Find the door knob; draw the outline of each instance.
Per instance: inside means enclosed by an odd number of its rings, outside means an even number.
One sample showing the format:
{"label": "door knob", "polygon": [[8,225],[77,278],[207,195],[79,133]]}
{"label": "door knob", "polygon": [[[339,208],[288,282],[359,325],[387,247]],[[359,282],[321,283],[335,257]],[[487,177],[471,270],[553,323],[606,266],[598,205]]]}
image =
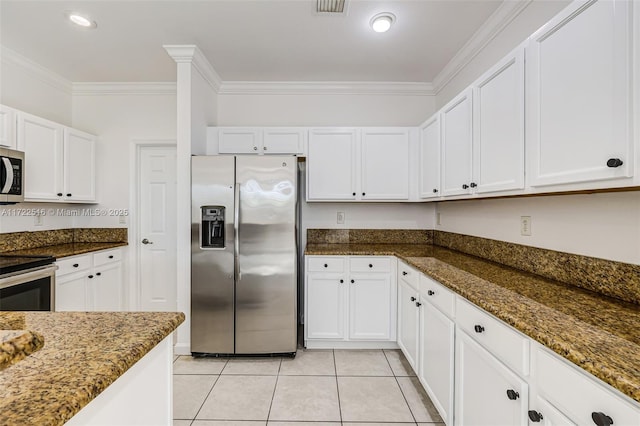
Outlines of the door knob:
{"label": "door knob", "polygon": [[154,243],[150,241],[146,238],[144,238],[141,242],[146,245],[148,244],[152,244]]}

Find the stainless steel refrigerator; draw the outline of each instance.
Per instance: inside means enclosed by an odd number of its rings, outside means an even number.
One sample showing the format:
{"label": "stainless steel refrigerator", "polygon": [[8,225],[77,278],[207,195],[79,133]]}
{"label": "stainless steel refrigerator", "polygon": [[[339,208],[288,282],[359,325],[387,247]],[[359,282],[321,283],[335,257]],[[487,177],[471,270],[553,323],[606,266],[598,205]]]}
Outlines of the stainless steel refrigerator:
{"label": "stainless steel refrigerator", "polygon": [[207,354],[254,354],[295,353],[297,338],[297,249],[296,245],[297,157],[263,156],[193,156],[192,162],[191,307],[191,350],[194,355]]}

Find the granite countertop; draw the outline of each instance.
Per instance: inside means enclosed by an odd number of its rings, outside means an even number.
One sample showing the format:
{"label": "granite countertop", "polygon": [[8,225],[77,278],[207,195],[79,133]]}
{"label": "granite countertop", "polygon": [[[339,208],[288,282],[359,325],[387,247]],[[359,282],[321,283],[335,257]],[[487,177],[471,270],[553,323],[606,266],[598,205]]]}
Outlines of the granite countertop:
{"label": "granite countertop", "polygon": [[396,256],[472,302],[640,403],[640,306],[502,265],[473,256],[436,246],[417,244],[308,244],[305,253],[309,255],[391,255]]}
{"label": "granite countertop", "polygon": [[19,255],[47,255],[59,258],[77,255],[96,251],[114,248],[129,245],[125,242],[76,242],[72,243],[68,243],[11,251],[4,254]]}
{"label": "granite countertop", "polygon": [[41,426],[48,425],[62,425],[104,390],[181,324],[184,320],[184,314],[175,312],[0,312],[0,330],[27,330],[44,338],[44,346],[18,362],[0,371],[0,425],[36,424]]}

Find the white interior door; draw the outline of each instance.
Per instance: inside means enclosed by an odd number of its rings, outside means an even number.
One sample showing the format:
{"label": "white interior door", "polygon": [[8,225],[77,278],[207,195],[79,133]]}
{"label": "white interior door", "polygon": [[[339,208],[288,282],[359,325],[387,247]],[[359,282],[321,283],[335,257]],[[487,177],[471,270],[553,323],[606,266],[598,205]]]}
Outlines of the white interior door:
{"label": "white interior door", "polygon": [[140,293],[140,309],[147,311],[174,311],[177,307],[176,267],[176,146],[141,146],[138,161],[139,170],[138,205],[138,240],[136,244],[138,250]]}

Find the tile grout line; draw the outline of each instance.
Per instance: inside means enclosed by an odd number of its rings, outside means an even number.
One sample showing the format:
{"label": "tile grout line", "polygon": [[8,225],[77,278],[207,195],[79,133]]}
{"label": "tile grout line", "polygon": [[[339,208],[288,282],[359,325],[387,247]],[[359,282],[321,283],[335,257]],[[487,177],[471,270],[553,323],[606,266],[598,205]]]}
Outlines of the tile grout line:
{"label": "tile grout line", "polygon": [[282,364],[282,358],[280,358],[280,361],[276,375],[276,381],[274,385],[272,396],[270,403],[269,409],[267,414],[267,418],[265,420],[265,425],[267,425],[269,421],[273,404],[278,383]]}
{"label": "tile grout line", "polygon": [[193,419],[191,419],[191,423],[193,423],[196,419],[202,408],[209,397],[214,388],[221,376],[221,374],[218,374],[215,381],[214,382],[209,391],[203,400],[195,415]]}
{"label": "tile grout line", "polygon": [[398,377],[393,369],[387,356],[386,351],[382,350],[382,351],[387,362],[393,374],[393,376],[399,388],[407,406],[416,426],[417,426],[417,421],[412,409],[402,388],[398,380]]}
{"label": "tile grout line", "polygon": [[337,367],[335,357],[335,351],[336,350],[332,349],[332,356],[333,360],[335,377],[336,383],[336,387],[338,403],[339,414],[340,418],[340,422],[341,426],[343,425],[343,420],[341,404],[340,399],[340,395],[338,382]]}

